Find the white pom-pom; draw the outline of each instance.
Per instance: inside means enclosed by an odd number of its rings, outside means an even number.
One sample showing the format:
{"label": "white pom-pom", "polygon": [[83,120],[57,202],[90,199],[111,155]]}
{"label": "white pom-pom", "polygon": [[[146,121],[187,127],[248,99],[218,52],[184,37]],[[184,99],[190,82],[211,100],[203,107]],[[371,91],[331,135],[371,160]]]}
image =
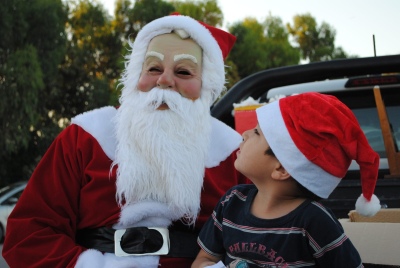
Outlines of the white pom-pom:
{"label": "white pom-pom", "polygon": [[381,208],[380,202],[376,195],[372,195],[371,199],[369,202],[361,193],[361,196],[357,199],[356,204],[356,211],[360,214],[364,216],[369,216],[367,217],[374,216]]}

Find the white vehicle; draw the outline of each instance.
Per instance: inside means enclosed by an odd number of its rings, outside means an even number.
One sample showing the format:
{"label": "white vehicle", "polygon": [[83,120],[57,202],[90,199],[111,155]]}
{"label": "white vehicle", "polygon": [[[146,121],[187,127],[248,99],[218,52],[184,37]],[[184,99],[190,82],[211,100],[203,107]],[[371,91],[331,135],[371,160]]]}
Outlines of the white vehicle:
{"label": "white vehicle", "polygon": [[16,204],[18,200],[26,186],[27,182],[25,181],[21,181],[23,182],[19,182],[11,184],[0,189],[0,241],[3,241],[6,229],[8,216],[9,216]]}

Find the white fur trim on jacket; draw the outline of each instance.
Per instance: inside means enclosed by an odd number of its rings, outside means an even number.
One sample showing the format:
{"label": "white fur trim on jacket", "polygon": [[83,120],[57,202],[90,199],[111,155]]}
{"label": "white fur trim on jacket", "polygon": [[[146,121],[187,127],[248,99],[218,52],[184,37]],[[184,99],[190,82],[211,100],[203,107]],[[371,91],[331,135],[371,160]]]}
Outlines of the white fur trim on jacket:
{"label": "white fur trim on jacket", "polygon": [[71,119],[71,123],[77,125],[81,127],[90,134],[97,140],[104,152],[111,160],[115,159],[116,142],[115,133],[115,126],[113,122],[113,119],[116,114],[116,108],[111,106],[107,106],[101,108],[90,111],[80,114],[75,117]]}
{"label": "white fur trim on jacket", "polygon": [[[96,139],[106,154],[111,160],[115,159],[116,142],[115,131],[115,123],[113,119],[117,112],[116,108],[109,106],[97,109],[78,115],[71,120],[72,124],[76,124],[82,128]],[[222,122],[212,117],[212,128],[209,151],[206,161],[206,168],[210,168],[218,166],[223,161],[235,150],[237,150],[242,139],[240,135],[234,130]]]}
{"label": "white fur trim on jacket", "polygon": [[79,257],[77,262],[74,268],[154,268],[158,267],[159,261],[159,256],[140,256],[140,258],[135,256],[121,257],[116,257],[115,254],[107,253],[103,254],[102,252],[92,249],[88,249],[82,253]]}

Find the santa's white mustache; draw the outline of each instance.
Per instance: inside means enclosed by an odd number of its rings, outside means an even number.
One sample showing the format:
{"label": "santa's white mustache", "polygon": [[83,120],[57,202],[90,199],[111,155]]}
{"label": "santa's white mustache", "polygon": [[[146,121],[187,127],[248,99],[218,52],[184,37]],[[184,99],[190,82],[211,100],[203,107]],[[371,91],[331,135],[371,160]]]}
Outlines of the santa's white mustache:
{"label": "santa's white mustache", "polygon": [[193,103],[193,101],[184,97],[176,91],[167,89],[161,89],[156,87],[147,92],[138,91],[140,101],[137,105],[141,106],[137,108],[147,109],[150,111],[156,110],[159,106],[163,104],[167,104],[170,110],[176,112],[180,112],[184,111],[184,105],[188,105],[188,103]]}

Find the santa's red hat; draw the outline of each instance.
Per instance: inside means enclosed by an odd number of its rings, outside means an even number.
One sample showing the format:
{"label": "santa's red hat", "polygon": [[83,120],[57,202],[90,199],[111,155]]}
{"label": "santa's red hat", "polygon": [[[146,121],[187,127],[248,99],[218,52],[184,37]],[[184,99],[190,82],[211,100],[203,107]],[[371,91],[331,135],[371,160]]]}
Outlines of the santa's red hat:
{"label": "santa's red hat", "polygon": [[356,209],[361,215],[372,216],[381,208],[378,198],[373,194],[376,184],[379,166],[379,156],[370,146],[355,116],[349,108],[333,96],[312,92],[286,97],[266,105],[256,110],[258,122],[263,133],[272,150],[277,158],[293,178],[310,191],[322,198],[328,198],[345,175],[353,159],[360,165],[362,192],[356,203]]}
{"label": "santa's red hat", "polygon": [[[233,35],[228,32],[207,24],[201,21],[197,21],[201,24],[208,29],[217,42],[221,50],[224,59],[226,59],[233,46],[236,41],[236,36]],[[175,15],[180,16],[181,14],[177,12],[175,12],[170,15]]]}
{"label": "santa's red hat", "polygon": [[155,20],[145,25],[138,34],[134,42],[130,44],[132,48],[132,53],[127,57],[128,61],[122,79],[124,87],[123,96],[126,88],[128,92],[136,87],[138,82],[148,45],[153,38],[159,35],[183,30],[203,49],[203,56],[202,87],[207,90],[211,91],[211,95],[210,104],[212,104],[221,93],[226,82],[225,77],[225,71],[224,60],[227,56],[236,41],[236,37],[229,33],[222,30],[198,21],[188,16],[173,14]]}

